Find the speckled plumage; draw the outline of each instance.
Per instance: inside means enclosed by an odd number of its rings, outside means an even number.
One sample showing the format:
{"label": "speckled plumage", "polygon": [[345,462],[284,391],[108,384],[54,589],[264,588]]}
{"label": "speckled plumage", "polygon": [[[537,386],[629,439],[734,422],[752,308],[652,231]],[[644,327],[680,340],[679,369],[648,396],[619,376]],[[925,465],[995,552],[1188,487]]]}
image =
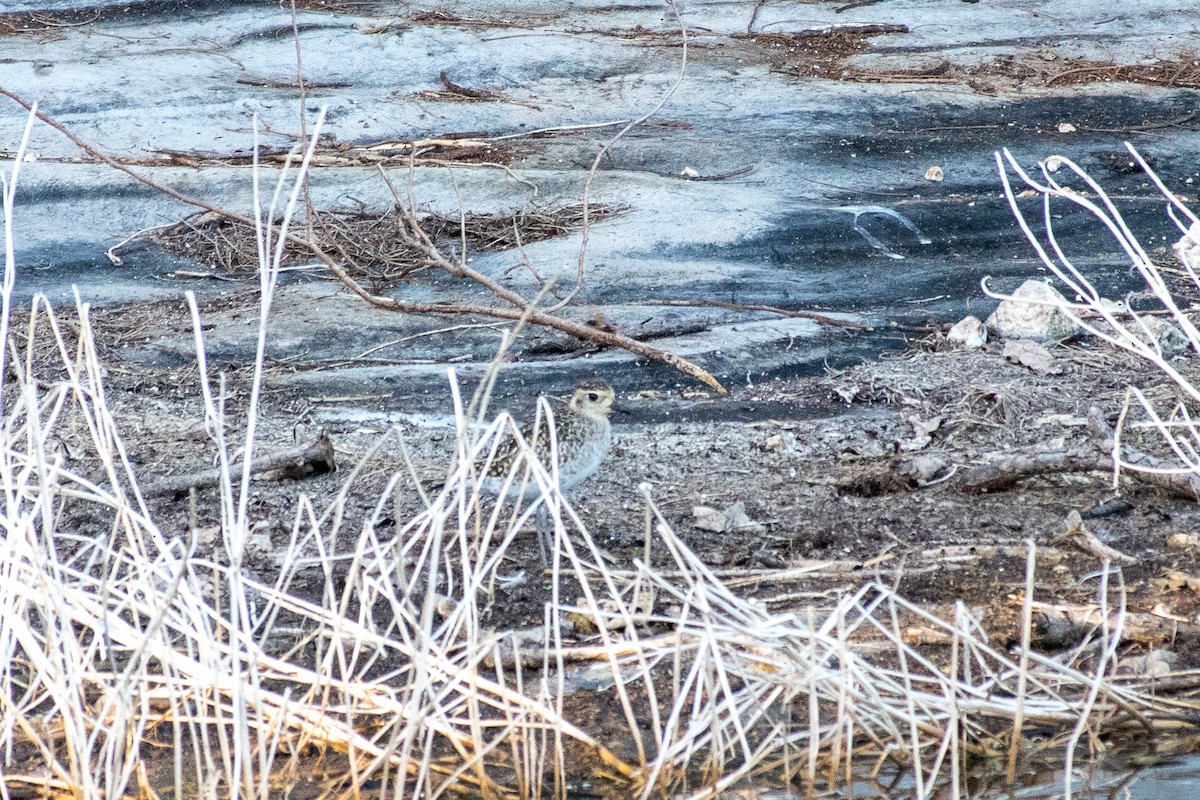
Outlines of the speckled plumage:
{"label": "speckled plumage", "polygon": [[[554,415],[560,488],[566,492],[594,473],[611,449],[611,426],[608,418],[616,396],[610,385],[601,380],[584,380],[575,390],[566,408]],[[482,488],[489,493],[498,494],[503,490],[506,478],[519,458],[519,447],[514,439],[501,446],[488,468],[487,474],[482,482]],[[523,430],[524,438],[531,443],[541,463],[550,466],[550,425],[544,420],[536,431]],[[526,486],[521,499],[532,500],[541,495],[535,484]],[[519,476],[508,490],[508,497],[514,497],[521,489]]]}

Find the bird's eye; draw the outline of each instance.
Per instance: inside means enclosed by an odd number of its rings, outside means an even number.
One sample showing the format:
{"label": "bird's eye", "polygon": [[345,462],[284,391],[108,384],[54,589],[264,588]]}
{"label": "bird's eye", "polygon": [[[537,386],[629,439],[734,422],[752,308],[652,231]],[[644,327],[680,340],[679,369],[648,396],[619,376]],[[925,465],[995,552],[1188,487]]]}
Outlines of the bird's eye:
{"label": "bird's eye", "polygon": [[589,392],[588,397],[590,401],[594,402],[598,401],[599,397],[597,393],[590,393]]}

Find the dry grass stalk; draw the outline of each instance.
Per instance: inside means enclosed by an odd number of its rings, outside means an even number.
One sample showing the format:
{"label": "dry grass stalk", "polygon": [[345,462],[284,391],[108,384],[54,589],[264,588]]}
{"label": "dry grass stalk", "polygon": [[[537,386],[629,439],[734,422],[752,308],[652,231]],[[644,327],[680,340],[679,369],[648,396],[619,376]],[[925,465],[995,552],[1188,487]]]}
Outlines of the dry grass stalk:
{"label": "dry grass stalk", "polygon": [[[11,645],[21,653],[4,672],[5,742],[43,752],[56,779],[85,787],[84,797],[120,791],[136,773],[137,753],[123,744],[143,734],[165,706],[183,721],[177,751],[187,755],[189,741],[207,742],[193,770],[243,783],[252,797],[278,754],[260,749],[261,761],[209,761],[210,754],[256,741],[294,748],[303,742],[355,753],[358,782],[387,778],[415,792],[433,793],[467,782],[481,792],[536,794],[545,781],[570,778],[564,740],[574,739],[643,796],[689,785],[688,796],[711,796],[757,772],[786,762],[806,764],[810,780],[826,766],[838,777],[851,754],[908,752],[930,788],[944,781],[956,748],[982,751],[994,746],[1003,719],[1068,728],[1079,720],[1077,701],[1090,691],[1097,715],[1164,713],[1163,702],[1052,660],[1029,656],[1024,670],[1006,653],[993,649],[979,628],[939,619],[875,581],[806,616],[772,613],[734,594],[676,535],[645,490],[660,568],[641,563],[632,575],[614,573],[547,471],[528,454],[517,480],[538,485],[555,526],[549,634],[540,646],[543,670],[531,670],[527,658],[495,658],[503,632],[489,631],[484,616],[491,588],[509,569],[505,556],[533,511],[505,513],[479,491],[480,469],[513,422],[504,416],[473,434],[460,403],[460,455],[443,490],[398,531],[376,525],[389,514],[392,482],[346,556],[350,568],[318,603],[290,592],[306,551],[334,557],[325,544],[339,539],[341,495],[323,512],[300,513],[276,585],[254,581],[159,533],[137,498],[116,432],[96,392],[82,391],[100,371],[89,366],[43,401],[27,388],[21,407],[9,417],[3,462],[21,498],[8,524],[0,604]],[[639,758],[629,764],[563,712],[567,662],[583,650],[607,664]],[[100,506],[123,521],[119,549],[101,537],[65,564],[53,542],[37,534],[47,496]],[[107,453],[112,490],[88,485],[38,456],[37,446],[74,412],[94,421],[96,454]],[[963,655],[950,675],[904,639],[901,617],[952,638]],[[593,619],[598,633],[584,649],[559,624],[568,611]],[[103,787],[54,753],[119,765]],[[115,647],[125,666],[121,670],[81,669]],[[81,699],[98,693],[122,704],[93,707]],[[236,509],[238,487],[229,473],[225,501]],[[35,326],[53,333],[58,324],[42,312]],[[52,637],[39,622],[62,620]],[[34,719],[62,720],[47,730]],[[231,512],[227,528],[244,524]]]}

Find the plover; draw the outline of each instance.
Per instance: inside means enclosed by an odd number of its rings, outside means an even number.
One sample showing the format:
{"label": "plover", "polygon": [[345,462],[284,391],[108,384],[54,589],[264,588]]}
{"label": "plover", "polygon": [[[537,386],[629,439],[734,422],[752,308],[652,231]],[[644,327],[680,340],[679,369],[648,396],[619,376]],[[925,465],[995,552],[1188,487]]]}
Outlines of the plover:
{"label": "plover", "polygon": [[[551,424],[543,419],[535,430],[525,429],[522,436],[533,448],[539,462],[549,470],[552,451],[557,457],[559,488],[565,493],[593,474],[610,451],[612,440],[609,416],[614,407],[615,393],[611,386],[603,380],[592,379],[582,381],[574,391],[565,409],[553,415],[555,447],[551,448]],[[521,453],[517,440],[510,439],[499,448],[487,467],[487,471],[481,482],[481,489],[496,496],[503,492],[508,499],[532,501],[542,496],[534,480],[524,480],[518,475],[510,483],[508,478]],[[538,531],[544,559],[546,541],[549,535],[547,514],[543,505],[538,511]]]}

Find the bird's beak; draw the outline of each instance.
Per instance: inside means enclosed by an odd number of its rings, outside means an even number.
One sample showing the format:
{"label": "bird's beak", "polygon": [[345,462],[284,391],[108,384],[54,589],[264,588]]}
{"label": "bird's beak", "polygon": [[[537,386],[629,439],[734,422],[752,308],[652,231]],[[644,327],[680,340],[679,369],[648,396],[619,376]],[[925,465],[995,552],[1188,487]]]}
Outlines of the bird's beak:
{"label": "bird's beak", "polygon": [[611,405],[611,409],[614,413],[622,415],[628,415],[632,413],[631,409],[619,403],[615,402]]}

